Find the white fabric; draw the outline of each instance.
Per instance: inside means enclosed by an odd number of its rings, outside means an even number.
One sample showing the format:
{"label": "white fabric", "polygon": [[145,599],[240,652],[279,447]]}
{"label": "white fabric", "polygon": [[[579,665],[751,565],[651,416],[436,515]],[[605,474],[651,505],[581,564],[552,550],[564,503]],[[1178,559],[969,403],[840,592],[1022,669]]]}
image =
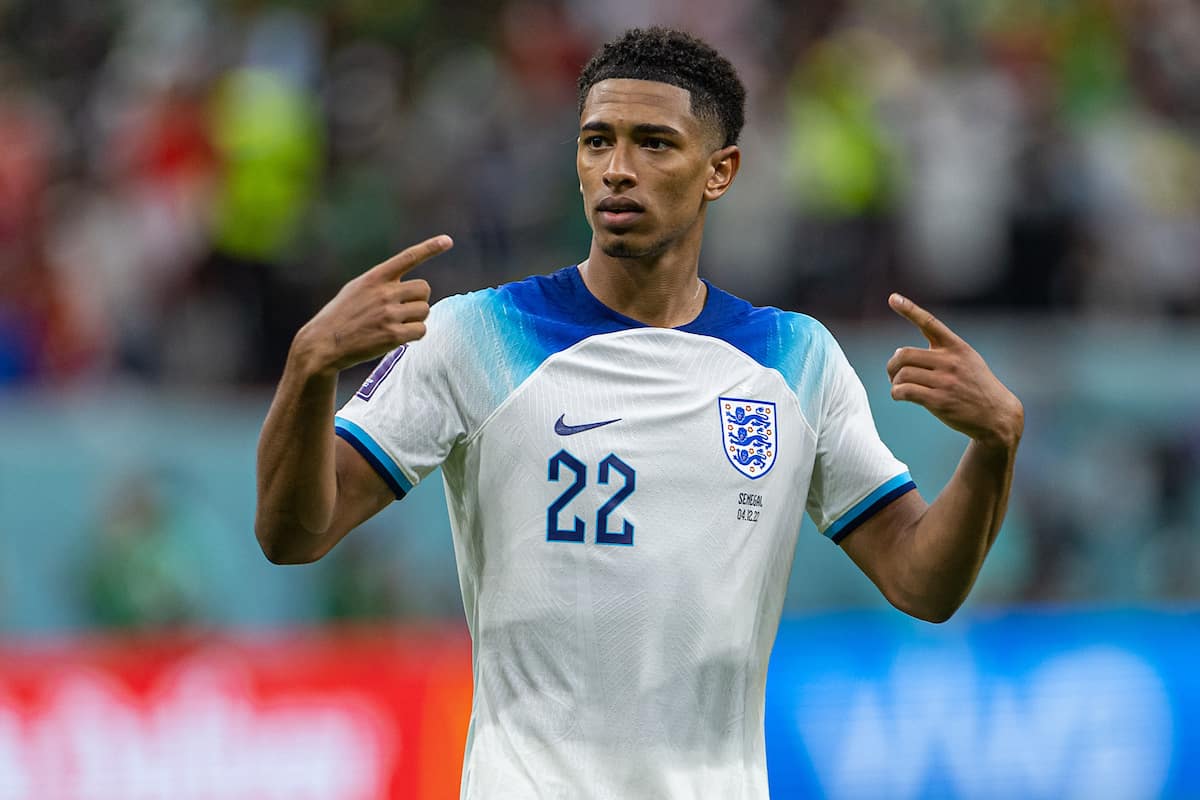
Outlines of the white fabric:
{"label": "white fabric", "polygon": [[[826,330],[809,318],[773,310],[746,318],[776,342],[753,358],[726,337],[621,324],[617,316],[591,325],[591,304],[572,320],[545,298],[580,290],[577,275],[544,277],[536,298],[517,286],[452,298],[434,306],[425,339],[410,346],[367,400],[356,396],[338,414],[367,434],[412,484],[442,465],[466,615],[473,641],[475,695],[463,774],[462,798],[723,798],[767,798],[763,718],[766,673],[805,505],[823,531],[906,469],[878,439],[860,382]],[[725,434],[735,434],[719,398],[742,398],[773,405],[772,461],[765,473],[750,477],[732,463]],[[632,524],[632,545],[598,543],[598,520],[612,537]],[[711,288],[710,304],[748,313],[749,306]],[[582,475],[583,488],[555,514],[548,510]],[[557,530],[571,530],[582,520],[584,541],[552,541]],[[624,491],[628,496],[601,521],[598,512]],[[571,426],[608,423],[574,433]]]}

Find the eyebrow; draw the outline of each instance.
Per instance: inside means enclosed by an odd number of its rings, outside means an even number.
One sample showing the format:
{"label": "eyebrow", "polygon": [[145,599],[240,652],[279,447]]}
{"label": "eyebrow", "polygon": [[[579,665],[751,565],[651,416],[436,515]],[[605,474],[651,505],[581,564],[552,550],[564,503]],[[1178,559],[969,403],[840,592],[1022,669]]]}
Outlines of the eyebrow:
{"label": "eyebrow", "polygon": [[[642,123],[634,126],[632,131],[636,134],[647,135],[647,134],[682,135],[682,132],[670,126],[650,123]],[[581,131],[593,131],[607,133],[613,133],[615,129],[610,123],[598,121],[590,121],[581,126]]]}

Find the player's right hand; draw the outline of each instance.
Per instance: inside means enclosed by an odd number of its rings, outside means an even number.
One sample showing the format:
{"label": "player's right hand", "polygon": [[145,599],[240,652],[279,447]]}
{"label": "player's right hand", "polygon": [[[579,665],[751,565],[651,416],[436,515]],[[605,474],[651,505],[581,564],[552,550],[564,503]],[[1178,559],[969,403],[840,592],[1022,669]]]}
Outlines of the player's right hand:
{"label": "player's right hand", "polygon": [[380,356],[399,346],[423,337],[426,331],[424,322],[429,313],[430,285],[423,279],[403,279],[407,273],[425,261],[450,249],[454,243],[448,235],[433,237],[402,251],[351,280],[295,335],[289,360],[298,359],[309,374],[335,374],[344,369]]}

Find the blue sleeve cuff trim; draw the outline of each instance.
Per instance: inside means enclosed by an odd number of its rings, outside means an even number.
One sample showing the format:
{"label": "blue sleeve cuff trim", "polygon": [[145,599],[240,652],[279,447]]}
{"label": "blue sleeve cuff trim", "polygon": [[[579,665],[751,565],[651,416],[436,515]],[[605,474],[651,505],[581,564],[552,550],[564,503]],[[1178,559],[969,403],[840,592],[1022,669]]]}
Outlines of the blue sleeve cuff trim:
{"label": "blue sleeve cuff trim", "polygon": [[835,543],[839,543],[848,535],[868,519],[895,499],[916,488],[907,471],[887,481],[852,508],[826,529],[825,535]]}
{"label": "blue sleeve cuff trim", "polygon": [[335,434],[350,444],[363,457],[388,485],[398,499],[402,499],[412,488],[412,484],[385,451],[359,426],[341,417],[335,417]]}

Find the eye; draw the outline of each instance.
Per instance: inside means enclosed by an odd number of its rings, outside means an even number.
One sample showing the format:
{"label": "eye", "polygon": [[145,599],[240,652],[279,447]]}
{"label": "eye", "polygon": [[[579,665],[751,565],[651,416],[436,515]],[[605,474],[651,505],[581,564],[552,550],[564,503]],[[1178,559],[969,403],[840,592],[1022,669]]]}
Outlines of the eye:
{"label": "eye", "polygon": [[582,144],[589,149],[598,149],[604,147],[606,143],[604,137],[597,135],[593,135],[582,138]]}
{"label": "eye", "polygon": [[642,146],[651,150],[663,150],[668,149],[671,145],[667,140],[656,137],[649,137],[642,141]]}

